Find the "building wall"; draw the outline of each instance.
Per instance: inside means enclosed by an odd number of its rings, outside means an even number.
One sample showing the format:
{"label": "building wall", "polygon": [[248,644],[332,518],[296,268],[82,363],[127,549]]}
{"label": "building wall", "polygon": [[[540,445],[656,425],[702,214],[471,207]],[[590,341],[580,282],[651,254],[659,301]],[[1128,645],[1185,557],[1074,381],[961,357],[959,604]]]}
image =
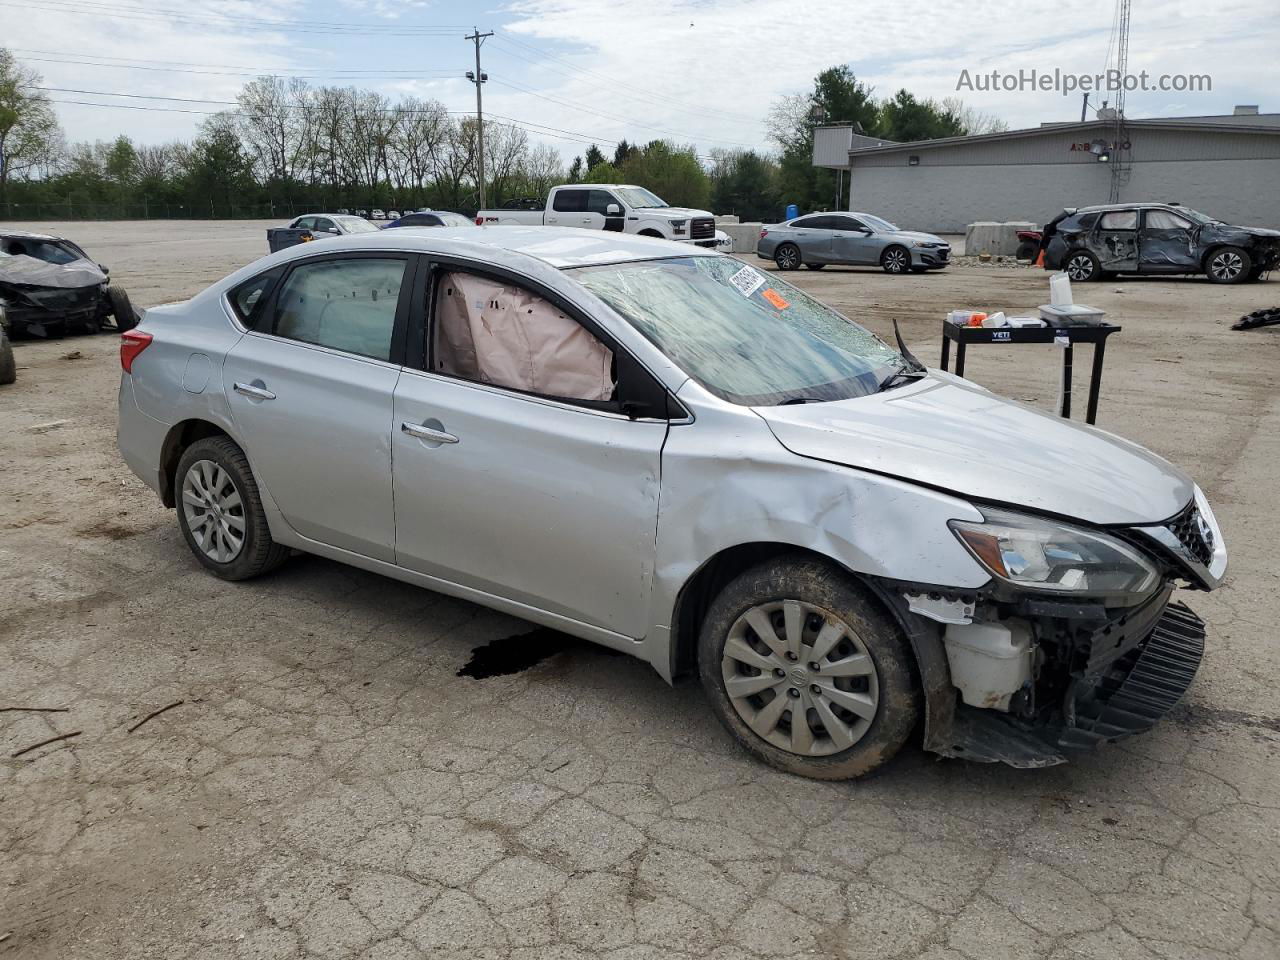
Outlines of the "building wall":
{"label": "building wall", "polygon": [[[1109,202],[1111,165],[1097,162],[1086,150],[1070,150],[1071,143],[1083,143],[1098,135],[1076,131],[919,150],[919,165],[909,166],[910,148],[860,157],[853,153],[849,209],[877,213],[906,228],[961,233],[969,222],[981,221],[1028,220],[1043,223],[1065,208]],[[1121,200],[1179,202],[1227,221],[1280,228],[1280,150],[1280,136],[1145,129],[1131,133],[1131,179],[1122,189]]]}

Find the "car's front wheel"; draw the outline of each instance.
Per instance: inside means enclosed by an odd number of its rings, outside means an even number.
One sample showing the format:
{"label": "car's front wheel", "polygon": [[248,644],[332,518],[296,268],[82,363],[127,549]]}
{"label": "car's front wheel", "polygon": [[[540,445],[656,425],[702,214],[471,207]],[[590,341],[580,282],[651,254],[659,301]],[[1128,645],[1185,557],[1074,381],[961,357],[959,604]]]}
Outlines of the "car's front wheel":
{"label": "car's front wheel", "polygon": [[1211,282],[1227,284],[1244,282],[1248,278],[1253,266],[1251,256],[1244,250],[1237,247],[1222,247],[1211,254],[1206,263],[1206,275]]}
{"label": "car's front wheel", "polygon": [[244,452],[227,437],[210,437],[195,441],[180,457],[175,478],[178,519],[185,540],[199,562],[216,575],[227,580],[248,579],[276,568],[287,559],[289,550],[272,540],[256,482]]}
{"label": "car's front wheel", "polygon": [[880,261],[882,268],[886,273],[901,274],[909,271],[911,266],[911,255],[906,248],[899,246],[890,246],[882,253]]}
{"label": "car's front wheel", "polygon": [[784,243],[777,248],[774,256],[775,262],[780,270],[797,270],[801,264],[801,255],[798,247],[794,244]]}
{"label": "car's front wheel", "polygon": [[114,286],[109,286],[106,292],[111,312],[117,331],[124,332],[132,329],[138,324],[138,317],[126,292],[121,288]]}
{"label": "car's front wheel", "polygon": [[870,773],[893,756],[909,736],[919,714],[906,637],[875,601],[845,572],[820,560],[798,557],[767,562],[742,573],[722,590],[709,607],[700,633],[698,650],[700,678],[719,720],[746,750],[777,769],[816,779],[848,779]]}
{"label": "car's front wheel", "polygon": [[1063,265],[1063,270],[1073,282],[1088,282],[1102,279],[1103,272],[1100,261],[1090,252],[1086,250],[1079,250],[1069,253]]}

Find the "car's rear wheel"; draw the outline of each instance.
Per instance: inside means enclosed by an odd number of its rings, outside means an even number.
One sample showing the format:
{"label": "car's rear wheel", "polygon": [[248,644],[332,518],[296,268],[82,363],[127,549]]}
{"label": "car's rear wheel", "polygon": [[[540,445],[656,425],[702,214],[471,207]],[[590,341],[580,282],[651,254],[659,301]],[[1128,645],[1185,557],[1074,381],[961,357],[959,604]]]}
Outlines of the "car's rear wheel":
{"label": "car's rear wheel", "polygon": [[1077,250],[1071,252],[1066,258],[1063,264],[1063,270],[1073,282],[1089,282],[1102,279],[1103,273],[1100,262],[1095,255],[1086,250]]}
{"label": "car's rear wheel", "polygon": [[195,441],[180,458],[175,477],[179,525],[189,547],[199,562],[216,575],[227,580],[247,579],[275,569],[288,557],[289,549],[277,544],[271,538],[257,485],[243,451],[227,437],[211,437]]}
{"label": "car's rear wheel", "polygon": [[908,272],[911,266],[911,257],[909,251],[904,247],[895,245],[887,248],[883,251],[880,260],[882,268],[886,273],[897,274]]}
{"label": "car's rear wheel", "polygon": [[113,286],[107,286],[107,296],[116,327],[120,333],[134,328],[138,322],[138,317],[132,306],[129,296],[123,289]]}
{"label": "car's rear wheel", "polygon": [[870,773],[899,751],[917,721],[918,707],[906,638],[875,601],[843,571],[819,560],[799,557],[771,561],[748,570],[729,583],[711,603],[701,629],[698,649],[700,678],[719,720],[748,752],[780,770],[817,779],[847,779]]}
{"label": "car's rear wheel", "polygon": [[10,340],[4,328],[0,326],[0,385],[13,384],[16,380],[16,364]]}
{"label": "car's rear wheel", "polygon": [[1027,240],[1020,242],[1015,254],[1015,259],[1019,261],[1032,261],[1037,257],[1039,250],[1039,245],[1032,241]]}
{"label": "car's rear wheel", "polygon": [[1205,267],[1206,275],[1211,282],[1227,284],[1240,283],[1247,279],[1253,267],[1252,259],[1246,251],[1238,247],[1227,247],[1216,249],[1207,259]]}
{"label": "car's rear wheel", "polygon": [[785,243],[776,248],[774,260],[780,270],[793,270],[798,269],[802,262],[799,248],[795,244]]}

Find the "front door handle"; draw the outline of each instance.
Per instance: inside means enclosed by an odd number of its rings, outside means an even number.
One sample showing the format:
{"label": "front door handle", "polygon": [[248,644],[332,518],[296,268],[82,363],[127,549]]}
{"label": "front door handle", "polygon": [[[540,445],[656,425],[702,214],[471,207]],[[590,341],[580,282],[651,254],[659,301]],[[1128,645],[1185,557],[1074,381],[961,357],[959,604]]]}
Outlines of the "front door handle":
{"label": "front door handle", "polygon": [[402,422],[401,431],[414,437],[431,443],[442,444],[453,444],[459,442],[459,438],[443,430],[438,421],[430,420],[422,424],[418,424],[407,421]]}
{"label": "front door handle", "polygon": [[263,387],[251,384],[237,382],[232,386],[236,392],[253,399],[262,400],[275,400],[277,395]]}

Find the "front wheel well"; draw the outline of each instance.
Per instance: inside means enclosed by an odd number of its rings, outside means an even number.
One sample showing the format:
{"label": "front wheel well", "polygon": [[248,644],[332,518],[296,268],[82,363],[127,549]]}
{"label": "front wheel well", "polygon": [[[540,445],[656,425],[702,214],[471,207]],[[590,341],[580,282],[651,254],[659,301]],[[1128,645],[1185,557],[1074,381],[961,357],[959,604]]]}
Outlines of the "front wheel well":
{"label": "front wheel well", "polygon": [[[761,563],[784,556],[802,559],[813,559],[839,566],[831,558],[812,550],[790,544],[773,542],[752,542],[727,548],[706,561],[686,582],[678,596],[672,622],[670,665],[672,678],[695,671],[698,636],[708,608],[716,596],[727,584],[744,571]],[[857,575],[841,567],[850,576],[858,580]]]}
{"label": "front wheel well", "polygon": [[161,500],[165,507],[173,508],[176,504],[176,473],[178,464],[184,452],[190,445],[198,440],[218,436],[230,437],[224,429],[208,421],[197,419],[191,419],[179,423],[171,427],[163,442],[160,461],[161,471]]}
{"label": "front wheel well", "polygon": [[653,237],[660,239],[666,239],[660,231],[650,228],[639,230],[637,234],[639,236]]}

